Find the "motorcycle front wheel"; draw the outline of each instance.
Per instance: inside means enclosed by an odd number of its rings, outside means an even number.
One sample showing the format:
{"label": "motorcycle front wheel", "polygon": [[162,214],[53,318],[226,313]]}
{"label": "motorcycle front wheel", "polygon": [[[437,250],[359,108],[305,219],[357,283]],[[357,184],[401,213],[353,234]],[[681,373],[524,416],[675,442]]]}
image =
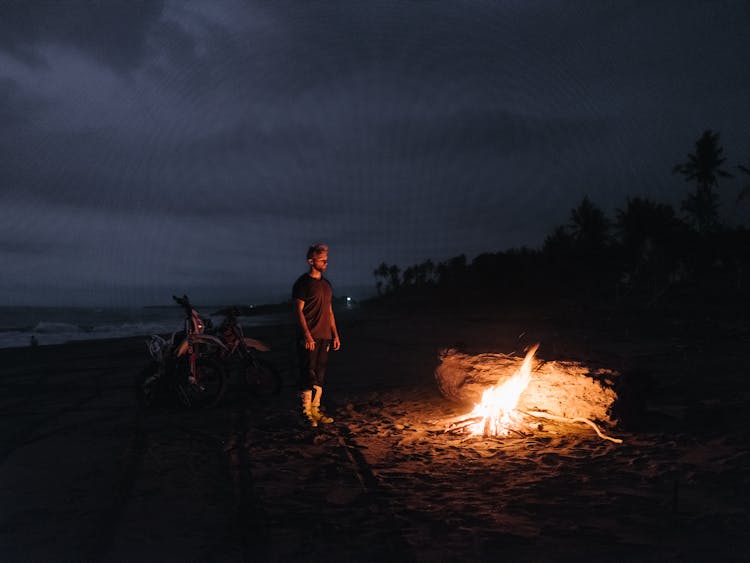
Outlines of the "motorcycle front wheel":
{"label": "motorcycle front wheel", "polygon": [[259,358],[251,358],[246,361],[244,367],[244,375],[246,384],[252,393],[262,397],[266,397],[278,394],[282,386],[282,380],[280,375],[276,369],[271,363]]}
{"label": "motorcycle front wheel", "polygon": [[211,359],[203,358],[196,360],[196,371],[192,378],[189,369],[189,361],[187,357],[179,359],[176,367],[177,389],[177,395],[180,402],[185,406],[191,408],[209,408],[218,404],[224,395],[226,384],[225,372],[219,363]]}

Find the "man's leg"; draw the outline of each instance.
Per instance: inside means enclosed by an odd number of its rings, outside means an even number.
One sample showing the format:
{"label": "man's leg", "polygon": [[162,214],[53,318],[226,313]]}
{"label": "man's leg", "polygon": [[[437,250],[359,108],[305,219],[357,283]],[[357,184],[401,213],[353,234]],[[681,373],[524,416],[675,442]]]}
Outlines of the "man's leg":
{"label": "man's leg", "polygon": [[300,388],[301,414],[304,421],[314,427],[317,426],[317,420],[312,415],[311,405],[312,401],[312,389],[315,378],[314,371],[314,351],[307,350],[304,345],[304,341],[300,341],[298,348],[298,354],[300,369]]}
{"label": "man's leg", "polygon": [[324,413],[321,407],[321,400],[323,391],[322,386],[314,385],[312,394],[311,411],[312,418],[323,424],[329,424],[335,421],[334,419]]}
{"label": "man's leg", "polygon": [[326,373],[331,340],[315,340],[315,349],[310,355],[310,360],[309,379],[311,386],[314,385],[323,386]]}
{"label": "man's leg", "polygon": [[316,349],[317,353],[314,356],[314,364],[315,368],[312,372],[312,389],[311,412],[312,418],[321,423],[328,424],[333,422],[333,418],[325,415],[321,409],[321,400],[330,347],[330,340],[320,340],[316,342]]}

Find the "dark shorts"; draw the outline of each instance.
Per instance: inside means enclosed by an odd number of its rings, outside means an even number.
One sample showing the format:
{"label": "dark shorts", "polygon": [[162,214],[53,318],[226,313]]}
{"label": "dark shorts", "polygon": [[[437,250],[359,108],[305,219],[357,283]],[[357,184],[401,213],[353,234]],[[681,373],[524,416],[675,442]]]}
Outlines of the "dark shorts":
{"label": "dark shorts", "polygon": [[306,349],[304,339],[301,339],[298,344],[298,350],[300,365],[300,385],[301,389],[310,389],[315,385],[323,387],[325,375],[331,343],[330,339],[315,339],[315,349],[311,351]]}

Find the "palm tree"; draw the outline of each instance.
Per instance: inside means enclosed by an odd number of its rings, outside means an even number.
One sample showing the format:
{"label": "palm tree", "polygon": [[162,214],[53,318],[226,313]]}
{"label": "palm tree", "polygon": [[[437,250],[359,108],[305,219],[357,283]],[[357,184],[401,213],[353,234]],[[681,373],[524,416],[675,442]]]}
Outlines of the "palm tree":
{"label": "palm tree", "polygon": [[400,274],[401,272],[400,267],[394,264],[388,270],[389,281],[387,290],[390,292],[394,292],[398,290],[401,285]]}
{"label": "palm tree", "polygon": [[706,233],[715,230],[719,223],[718,211],[719,205],[719,198],[717,193],[710,188],[706,187],[698,186],[695,192],[689,193],[681,205],[683,211],[685,211],[700,233]]}
{"label": "palm tree", "polygon": [[[749,183],[743,187],[738,196],[737,199],[738,202],[745,198],[746,196],[750,194],[750,183]],[[737,166],[740,171],[746,175],[750,176],[750,158],[748,161],[748,167],[741,164]]]}
{"label": "palm tree", "polygon": [[434,263],[429,258],[427,260],[421,263],[416,266],[416,277],[415,281],[416,285],[420,286],[424,286],[428,284],[433,282],[433,277],[435,269]]}
{"label": "palm tree", "polygon": [[715,228],[719,224],[718,214],[719,196],[714,190],[718,187],[718,177],[728,178],[733,176],[721,168],[726,159],[723,155],[723,148],[719,143],[719,133],[711,130],[706,130],[695,144],[695,153],[689,153],[687,162],[675,165],[672,172],[682,174],[688,182],[694,181],[696,185],[696,191],[688,195],[682,203],[682,209],[686,211],[700,232],[706,232]]}
{"label": "palm tree", "polygon": [[[401,285],[400,273],[401,273],[400,267],[396,265],[389,265],[383,261],[373,272],[373,274],[377,281],[376,284],[378,295],[389,294],[393,293],[399,289]],[[382,280],[377,279],[382,277]]]}
{"label": "palm tree", "polygon": [[[373,274],[376,279],[376,286],[378,295],[382,295],[384,282],[388,280],[389,274],[389,266],[383,261],[373,272]],[[383,278],[381,280],[377,278]]]}
{"label": "palm tree", "polygon": [[555,228],[551,234],[547,235],[543,243],[542,252],[546,255],[557,258],[560,257],[565,258],[570,254],[573,244],[573,240],[572,236],[569,232],[567,227],[563,225],[560,225]]}
{"label": "palm tree", "polygon": [[604,212],[589,199],[586,195],[579,205],[575,208],[571,210],[570,223],[569,225],[570,233],[577,248],[585,253],[597,251],[603,249],[608,241],[609,222]]}
{"label": "palm tree", "polygon": [[631,257],[643,251],[646,244],[662,242],[674,227],[675,217],[673,208],[669,204],[657,203],[645,198],[636,197],[632,199],[628,196],[625,209],[617,209],[615,226],[617,235],[623,247]]}
{"label": "palm tree", "polygon": [[403,285],[408,287],[415,285],[417,276],[417,266],[413,265],[408,267],[404,269],[402,277]]}
{"label": "palm tree", "polygon": [[616,213],[616,231],[624,252],[626,269],[622,273],[617,288],[619,292],[624,289],[627,294],[637,287],[649,290],[651,300],[657,299],[672,286],[679,272],[682,252],[677,246],[680,242],[682,248],[689,247],[680,236],[683,224],[676,218],[673,208],[669,204],[656,203],[648,199],[636,197],[627,199],[627,204],[624,210],[618,209]]}
{"label": "palm tree", "polygon": [[438,279],[438,284],[444,287],[449,286],[458,286],[466,272],[467,264],[465,255],[461,254],[443,262],[438,263],[435,269]]}

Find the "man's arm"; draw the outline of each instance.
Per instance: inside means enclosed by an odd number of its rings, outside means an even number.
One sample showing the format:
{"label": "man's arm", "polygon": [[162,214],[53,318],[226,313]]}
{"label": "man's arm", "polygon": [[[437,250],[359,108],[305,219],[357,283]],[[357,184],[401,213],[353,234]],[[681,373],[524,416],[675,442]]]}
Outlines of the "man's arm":
{"label": "man's arm", "polygon": [[295,302],[296,306],[297,318],[298,322],[302,329],[305,339],[305,348],[308,350],[314,350],[315,346],[315,342],[308,327],[303,311],[304,306],[305,302],[300,299],[296,299]]}
{"label": "man's arm", "polygon": [[339,335],[337,330],[336,323],[333,311],[332,306],[329,306],[331,327],[333,338],[333,350],[339,350],[341,345]]}

